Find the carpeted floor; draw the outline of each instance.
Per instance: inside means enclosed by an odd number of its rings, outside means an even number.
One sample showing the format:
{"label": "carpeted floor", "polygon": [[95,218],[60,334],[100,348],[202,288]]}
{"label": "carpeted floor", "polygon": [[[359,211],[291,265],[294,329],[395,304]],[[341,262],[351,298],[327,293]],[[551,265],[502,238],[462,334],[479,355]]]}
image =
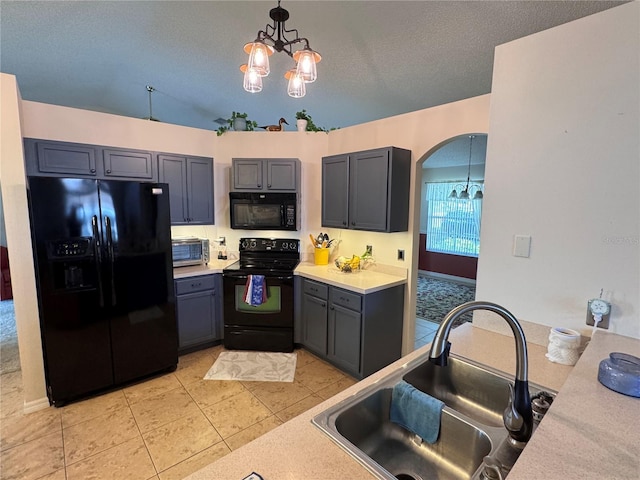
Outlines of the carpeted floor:
{"label": "carpeted floor", "polygon": [[11,373],[20,370],[20,365],[18,345],[14,309],[13,300],[4,300],[0,302],[0,374]]}
{"label": "carpeted floor", "polygon": [[[455,307],[461,304],[475,299],[475,286],[468,285],[421,275],[418,275],[418,286],[416,306],[416,316],[425,320],[439,324],[447,313]],[[461,324],[472,320],[472,314],[466,314],[454,322],[454,328]]]}

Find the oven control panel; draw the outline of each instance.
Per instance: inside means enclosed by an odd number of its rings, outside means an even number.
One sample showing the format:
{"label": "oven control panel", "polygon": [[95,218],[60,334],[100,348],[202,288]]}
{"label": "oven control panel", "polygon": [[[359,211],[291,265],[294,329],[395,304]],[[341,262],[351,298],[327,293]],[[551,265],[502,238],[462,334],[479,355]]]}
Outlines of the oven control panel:
{"label": "oven control panel", "polygon": [[300,243],[299,239],[288,239],[266,238],[241,238],[239,248],[241,252],[245,251],[258,252],[299,252]]}

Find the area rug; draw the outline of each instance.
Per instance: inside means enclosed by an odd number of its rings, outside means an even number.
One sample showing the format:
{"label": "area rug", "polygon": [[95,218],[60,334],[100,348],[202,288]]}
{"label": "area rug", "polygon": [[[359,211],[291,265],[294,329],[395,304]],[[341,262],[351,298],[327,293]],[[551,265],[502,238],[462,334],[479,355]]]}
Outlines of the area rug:
{"label": "area rug", "polygon": [[[449,311],[461,304],[475,299],[475,286],[435,278],[423,275],[418,275],[418,281],[416,307],[416,316],[425,320],[439,324]],[[455,321],[453,326],[454,328],[464,323],[472,321],[472,313],[464,315]]]}
{"label": "area rug", "polygon": [[17,335],[13,300],[4,300],[0,302],[0,374],[15,372],[21,369],[20,364]]}
{"label": "area rug", "polygon": [[207,380],[235,380],[277,382],[293,382],[294,378],[297,358],[297,353],[285,353],[250,351],[222,351],[203,379]]}

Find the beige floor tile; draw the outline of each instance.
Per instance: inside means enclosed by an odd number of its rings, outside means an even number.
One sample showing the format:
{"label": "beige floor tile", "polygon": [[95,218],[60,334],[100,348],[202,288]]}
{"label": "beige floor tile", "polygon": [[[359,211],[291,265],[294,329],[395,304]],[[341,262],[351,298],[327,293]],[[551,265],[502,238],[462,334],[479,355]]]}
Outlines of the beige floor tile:
{"label": "beige floor tile", "polygon": [[10,417],[23,415],[24,404],[24,400],[22,388],[8,390],[6,393],[4,390],[0,396],[0,418],[4,419]]}
{"label": "beige floor tile", "polygon": [[118,409],[64,429],[64,437],[65,459],[66,465],[72,464],[98,453],[140,436],[138,429],[131,410],[127,407]]}
{"label": "beige floor tile", "polygon": [[144,434],[143,438],[156,468],[159,472],[167,469],[208,448],[223,440],[202,412],[198,411]]}
{"label": "beige floor tile", "polygon": [[255,439],[282,424],[282,422],[277,417],[272,416],[230,437],[224,440],[231,450],[235,450]]}
{"label": "beige floor tile", "polygon": [[346,377],[344,374],[334,367],[322,361],[317,361],[301,367],[295,379],[311,390],[311,391],[316,392]]}
{"label": "beige floor tile", "polygon": [[62,415],[62,421],[63,429],[115,410],[122,408],[126,408],[128,404],[122,390],[109,393],[68,405],[61,409]]}
{"label": "beige floor tile", "polygon": [[298,381],[292,382],[265,382],[253,390],[252,393],[274,413],[276,413],[292,405],[309,396],[313,393]]}
{"label": "beige floor tile", "polygon": [[326,400],[341,392],[347,388],[358,382],[351,377],[345,375],[345,377],[332,384],[317,391],[317,395]]}
{"label": "beige floor tile", "polygon": [[99,453],[67,467],[67,480],[120,480],[124,479],[131,480],[147,480],[157,475],[153,464],[142,438],[135,438],[117,446]]}
{"label": "beige floor tile", "polygon": [[297,356],[296,367],[298,368],[313,362],[320,360],[315,355],[308,351],[303,349],[296,349]]}
{"label": "beige floor tile", "polygon": [[187,361],[182,360],[185,357],[180,357],[179,364],[177,370],[173,373],[183,385],[186,386],[192,383],[202,380],[215,361],[214,356],[210,354],[195,357]]}
{"label": "beige floor tile", "polygon": [[66,480],[66,472],[64,468],[39,478],[37,479],[40,480]]}
{"label": "beige floor tile", "polygon": [[226,438],[272,415],[272,412],[263,404],[249,391],[245,391],[227,399],[221,401],[207,408],[203,411],[222,437]]}
{"label": "beige floor tile", "polygon": [[2,480],[28,480],[37,479],[45,475],[48,475],[60,469],[64,468],[64,461],[62,433],[53,433],[6,450],[1,453],[0,464],[2,467]]}
{"label": "beige floor tile", "polygon": [[202,409],[213,405],[218,402],[231,397],[246,390],[244,386],[239,381],[210,380],[200,380],[200,381],[190,384],[185,387],[191,396],[198,404]]}
{"label": "beige floor tile", "polygon": [[18,389],[22,390],[22,374],[21,370],[17,370],[17,371],[0,375],[0,392],[4,394],[6,392],[13,390]]}
{"label": "beige floor tile", "polygon": [[154,429],[195,412],[199,410],[196,404],[182,386],[171,391],[141,400],[141,401],[130,406],[140,430],[143,433]]}
{"label": "beige floor tile", "polygon": [[62,433],[61,411],[53,407],[49,408],[25,415],[19,415],[4,419],[0,424],[0,439],[1,451],[13,447],[52,433]]}
{"label": "beige floor tile", "polygon": [[130,405],[140,401],[145,398],[160,394],[182,386],[176,376],[172,373],[148,380],[123,389],[123,392]]}
{"label": "beige floor tile", "polygon": [[293,418],[317,405],[323,401],[323,399],[317,395],[314,394],[280,411],[276,415],[283,423]]}
{"label": "beige floor tile", "polygon": [[166,470],[159,474],[160,480],[180,480],[228,454],[231,450],[224,442],[220,442]]}

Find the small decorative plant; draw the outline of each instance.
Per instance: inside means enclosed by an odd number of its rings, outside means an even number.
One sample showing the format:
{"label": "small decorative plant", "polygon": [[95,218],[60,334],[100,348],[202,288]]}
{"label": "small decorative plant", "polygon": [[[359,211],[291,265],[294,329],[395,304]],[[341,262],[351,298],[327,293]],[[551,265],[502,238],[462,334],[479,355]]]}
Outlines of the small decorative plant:
{"label": "small decorative plant", "polygon": [[307,113],[305,109],[301,109],[303,110],[296,112],[296,120],[307,120],[306,131],[317,132],[327,132],[327,130],[321,127],[316,126],[312,119],[312,117]]}
{"label": "small decorative plant", "polygon": [[221,135],[227,131],[232,129],[242,131],[242,129],[237,127],[236,123],[238,120],[241,124],[243,120],[246,123],[246,127],[243,129],[247,131],[252,131],[258,126],[257,122],[249,120],[247,113],[242,113],[233,111],[232,116],[228,119],[226,121],[228,125],[223,125],[217,129],[217,136]]}

